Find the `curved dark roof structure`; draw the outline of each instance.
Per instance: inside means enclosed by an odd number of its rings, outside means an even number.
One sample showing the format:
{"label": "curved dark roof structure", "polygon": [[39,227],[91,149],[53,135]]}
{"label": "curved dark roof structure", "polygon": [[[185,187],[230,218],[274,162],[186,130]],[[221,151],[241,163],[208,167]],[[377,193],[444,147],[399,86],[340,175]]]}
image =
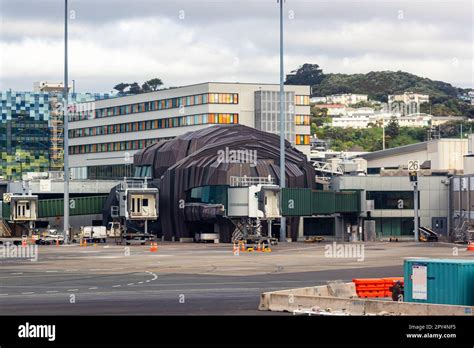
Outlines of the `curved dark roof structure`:
{"label": "curved dark roof structure", "polygon": [[[151,145],[134,155],[134,166],[151,166],[153,180],[159,188],[159,210],[161,230],[166,240],[171,240],[173,236],[177,239],[184,237],[193,237],[196,230],[196,222],[187,222],[184,206],[190,190],[197,187],[219,185],[230,185],[230,176],[265,177],[271,176],[276,184],[279,184],[279,147],[280,141],[279,136],[241,125],[218,125],[187,133],[168,141]],[[315,188],[315,171],[304,154],[292,147],[290,143],[286,141],[286,187],[300,187]],[[214,228],[217,222],[222,242],[229,241],[234,226],[221,218],[213,220],[208,220],[208,227],[202,224],[201,229]],[[293,226],[293,220],[291,231],[295,239],[297,232],[297,226]]]}

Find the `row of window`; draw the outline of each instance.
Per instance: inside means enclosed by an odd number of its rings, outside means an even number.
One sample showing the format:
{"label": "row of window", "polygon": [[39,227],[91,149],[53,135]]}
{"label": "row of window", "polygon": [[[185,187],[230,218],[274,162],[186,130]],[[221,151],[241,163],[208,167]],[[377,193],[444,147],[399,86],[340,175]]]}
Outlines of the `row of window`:
{"label": "row of window", "polygon": [[297,145],[310,145],[310,135],[306,135],[296,134],[295,139],[296,146]]}
{"label": "row of window", "polygon": [[220,113],[210,113],[208,114],[202,114],[159,119],[145,121],[124,123],[120,124],[99,126],[70,130],[69,133],[69,137],[72,138],[101,135],[143,131],[155,129],[161,129],[204,124],[238,124],[238,114]]}
{"label": "row of window", "polygon": [[295,104],[301,106],[306,106],[310,105],[310,97],[307,95],[295,95]]}
{"label": "row of window", "polygon": [[[165,140],[165,138],[153,138],[151,139],[147,139],[126,141],[112,142],[96,144],[91,144],[71,146],[69,147],[69,151],[70,155],[91,153],[106,152],[118,151],[137,150],[143,149],[145,147],[159,141]],[[130,158],[124,158],[125,161],[130,161]]]}
{"label": "row of window", "polygon": [[76,110],[70,117],[70,121],[76,121],[88,119],[99,118],[124,115],[157,110],[161,110],[206,104],[238,104],[238,93],[205,93],[203,94],[195,95],[171,98],[125,105],[91,110]]}
{"label": "row of window", "polygon": [[311,123],[310,116],[308,115],[295,115],[295,124],[298,125],[310,125]]}

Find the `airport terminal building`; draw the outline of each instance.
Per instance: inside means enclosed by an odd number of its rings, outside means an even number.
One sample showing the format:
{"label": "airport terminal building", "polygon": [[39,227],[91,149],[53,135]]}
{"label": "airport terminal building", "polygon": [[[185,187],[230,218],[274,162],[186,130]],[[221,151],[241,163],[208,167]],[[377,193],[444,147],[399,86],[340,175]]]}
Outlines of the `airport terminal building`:
{"label": "airport terminal building", "polygon": [[[208,82],[199,84],[167,89],[148,93],[97,101],[89,108],[84,108],[80,105],[70,118],[69,129],[69,143],[70,165],[73,179],[101,179],[122,178],[126,176],[134,176],[133,167],[133,158],[135,153],[153,143],[171,139],[182,134],[218,124],[240,124],[279,135],[279,84],[219,83]],[[309,104],[310,86],[285,86],[285,95],[286,139],[307,156],[310,152],[310,108]]]}

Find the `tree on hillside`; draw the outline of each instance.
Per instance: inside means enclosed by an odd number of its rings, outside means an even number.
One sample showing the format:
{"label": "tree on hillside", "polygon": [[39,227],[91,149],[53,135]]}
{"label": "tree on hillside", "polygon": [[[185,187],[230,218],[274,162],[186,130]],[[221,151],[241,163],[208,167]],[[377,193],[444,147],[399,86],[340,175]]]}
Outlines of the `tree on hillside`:
{"label": "tree on hillside", "polygon": [[399,136],[400,132],[400,127],[398,121],[396,117],[392,117],[388,124],[387,125],[385,131],[386,136],[390,138],[391,139],[393,139]]}
{"label": "tree on hillside", "polygon": [[288,76],[287,74],[285,84],[290,85],[309,85],[311,86],[320,83],[324,79],[324,75],[322,69],[320,69],[318,64],[313,64],[305,63],[296,70],[292,71]]}

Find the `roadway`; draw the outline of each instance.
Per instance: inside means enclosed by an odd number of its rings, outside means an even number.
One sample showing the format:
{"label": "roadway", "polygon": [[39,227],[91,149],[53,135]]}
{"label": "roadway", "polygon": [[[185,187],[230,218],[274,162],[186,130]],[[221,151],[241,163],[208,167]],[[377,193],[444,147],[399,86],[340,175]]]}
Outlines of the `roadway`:
{"label": "roadway", "polygon": [[[100,245],[87,247],[71,246],[40,246],[37,262],[24,259],[0,259],[0,315],[104,315],[259,315],[271,313],[257,310],[260,293],[267,291],[325,284],[333,280],[350,281],[356,277],[377,277],[402,276],[403,256],[452,257],[452,244],[377,243],[366,245],[364,260],[352,258],[329,258],[325,252],[325,244],[309,245],[294,243],[276,246],[272,253],[258,253],[233,255],[230,245],[164,243],[159,245],[159,252],[150,252],[146,246],[130,246]],[[460,249],[458,257],[474,257]]]}

